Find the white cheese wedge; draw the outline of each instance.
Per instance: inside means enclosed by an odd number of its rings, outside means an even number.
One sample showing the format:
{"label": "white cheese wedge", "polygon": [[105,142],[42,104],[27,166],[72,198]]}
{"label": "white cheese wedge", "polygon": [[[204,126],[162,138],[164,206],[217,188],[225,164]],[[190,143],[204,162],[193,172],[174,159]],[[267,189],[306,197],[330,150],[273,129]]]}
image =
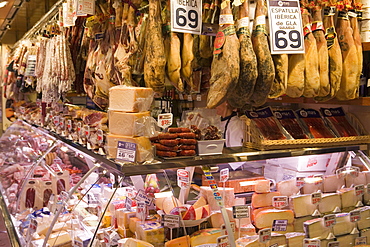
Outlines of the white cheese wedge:
{"label": "white cheese wedge", "polygon": [[263,228],[271,228],[274,220],[287,220],[289,224],[293,224],[294,220],[294,214],[291,210],[287,210],[267,209],[269,210],[264,210],[257,214],[255,220],[255,226],[260,229]]}
{"label": "white cheese wedge", "polygon": [[310,178],[305,178],[304,181],[305,182],[302,188],[303,195],[304,194],[311,194],[318,191],[318,190],[323,191],[323,178],[319,177],[308,177]]}
{"label": "white cheese wedge", "polygon": [[355,190],[354,188],[343,188],[339,190],[340,197],[341,195],[342,209],[344,210],[355,207],[358,201]]}
{"label": "white cheese wedge", "polygon": [[356,227],[355,223],[351,222],[350,219],[350,214],[348,213],[339,213],[341,214],[336,214],[336,223],[333,227],[333,233],[336,237],[337,236],[348,234]]}
{"label": "white cheese wedge", "polygon": [[313,238],[326,239],[328,236],[330,232],[330,228],[326,227],[325,227],[323,218],[317,218],[315,219],[314,219],[304,222],[304,230],[308,238]]}
{"label": "white cheese wedge", "polygon": [[269,193],[265,193],[261,194],[255,193],[252,195],[252,201],[251,203],[253,208],[267,207],[272,206],[272,198],[276,196],[280,196],[280,193],[278,192],[271,192]]}
{"label": "white cheese wedge", "polygon": [[297,232],[304,232],[304,222],[306,221],[308,221],[315,218],[312,216],[304,216],[306,217],[295,218],[294,221],[293,226],[294,224],[294,231]]}
{"label": "white cheese wedge", "polygon": [[236,246],[239,247],[259,247],[266,246],[259,242],[259,237],[256,235],[252,236],[248,236],[242,237],[236,240]]}
{"label": "white cheese wedge", "polygon": [[301,247],[303,247],[303,241],[305,237],[305,234],[300,232],[290,232],[285,234],[288,246]]}
{"label": "white cheese wedge", "polygon": [[327,175],[324,177],[323,186],[323,192],[326,193],[335,192],[340,189],[345,185],[345,181],[344,177],[339,177],[336,175]]}
{"label": "white cheese wedge", "polygon": [[300,190],[300,188],[296,186],[296,180],[295,178],[293,179],[281,181],[277,183],[277,190],[281,195],[282,196],[289,196],[287,197],[297,194]]}
{"label": "white cheese wedge", "polygon": [[350,247],[355,246],[355,240],[358,236],[359,238],[359,234],[347,234],[349,235],[345,235],[336,237],[336,240],[340,242],[340,246]]}
{"label": "white cheese wedge", "polygon": [[271,238],[266,244],[266,246],[281,246],[286,245],[286,238],[284,234],[281,234],[273,232],[271,234]]}
{"label": "white cheese wedge", "polygon": [[217,244],[217,238],[221,236],[221,230],[218,228],[207,228],[209,229],[204,229],[196,232],[194,233],[190,236],[191,246],[197,246],[205,244]]}
{"label": "white cheese wedge", "polygon": [[363,207],[358,209],[355,209],[360,211],[360,219],[361,220],[357,221],[357,226],[359,230],[365,229],[366,228],[370,228],[370,207],[368,206]]}
{"label": "white cheese wedge", "polygon": [[148,111],[136,113],[129,113],[117,111],[114,111],[110,110],[109,113],[109,131],[110,133],[115,135],[130,136],[142,136],[144,135],[146,126],[144,125],[143,120],[144,117],[148,117],[150,116],[150,112]]}
{"label": "white cheese wedge", "polygon": [[137,87],[130,87],[122,85],[117,86],[109,88],[109,110],[121,111],[128,112],[137,112],[148,111],[152,103],[153,99],[153,91],[151,88]]}
{"label": "white cheese wedge", "polygon": [[347,174],[345,177],[346,187],[351,187],[351,185],[359,185],[361,184],[366,185],[367,183],[367,181],[365,173],[361,172],[359,172],[357,177],[350,175],[352,174]]}
{"label": "white cheese wedge", "polygon": [[[220,210],[220,207],[214,196],[214,193],[212,189],[208,186],[201,186],[200,189],[200,195],[205,197],[210,207],[211,212],[212,211],[216,211]],[[235,201],[234,188],[218,188],[219,192],[221,195],[224,202],[225,207],[230,207],[234,206]]]}
{"label": "white cheese wedge", "polygon": [[337,193],[330,193],[328,194],[322,194],[322,200],[319,204],[318,208],[320,213],[325,214],[333,213],[336,211],[341,210],[341,198],[339,194]]}
{"label": "white cheese wedge", "polygon": [[316,209],[316,205],[312,204],[312,198],[311,194],[307,194],[305,195],[291,196],[289,201],[290,203],[290,208],[294,211],[295,217],[301,217],[305,216],[312,215]]}

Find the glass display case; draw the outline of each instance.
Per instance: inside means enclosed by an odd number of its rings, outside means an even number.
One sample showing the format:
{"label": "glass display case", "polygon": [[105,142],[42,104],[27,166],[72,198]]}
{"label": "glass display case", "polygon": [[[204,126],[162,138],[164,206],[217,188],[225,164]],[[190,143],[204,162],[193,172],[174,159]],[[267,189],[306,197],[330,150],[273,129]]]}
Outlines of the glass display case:
{"label": "glass display case", "polygon": [[[224,240],[231,246],[235,246],[235,240],[257,235],[258,230],[272,227],[257,227],[255,215],[260,202],[254,198],[255,194],[267,196],[276,191],[278,197],[290,197],[295,193],[289,189],[282,190],[282,182],[294,180],[294,188],[308,194],[317,193],[317,188],[303,188],[311,183],[304,178],[323,178],[329,176],[343,177],[347,173],[357,180],[343,187],[363,185],[364,196],[356,202],[358,207],[368,202],[367,175],[369,160],[359,146],[298,149],[271,151],[253,151],[242,148],[226,148],[222,155],[199,156],[180,159],[163,159],[147,165],[118,164],[48,131],[21,121],[15,121],[0,138],[0,160],[1,208],[3,209],[13,246],[186,246],[211,245],[222,244]],[[270,199],[264,207],[273,207],[283,210],[279,203],[274,204]],[[289,229],[291,222],[281,231],[274,231],[280,233],[293,231],[298,233],[298,229]],[[324,212],[311,217],[317,218],[326,214]],[[315,181],[312,186],[326,184]],[[320,186],[322,193],[327,191]],[[235,234],[226,234],[232,230]],[[274,245],[270,241],[266,246]],[[363,173],[364,179],[359,180]]]}

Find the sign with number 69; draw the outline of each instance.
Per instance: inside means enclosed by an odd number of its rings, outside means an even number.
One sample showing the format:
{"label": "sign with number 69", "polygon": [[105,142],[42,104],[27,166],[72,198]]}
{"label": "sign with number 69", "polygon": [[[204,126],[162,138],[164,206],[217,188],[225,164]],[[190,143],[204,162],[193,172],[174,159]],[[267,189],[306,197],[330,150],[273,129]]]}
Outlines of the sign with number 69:
{"label": "sign with number 69", "polygon": [[201,35],[202,29],[202,0],[171,0],[171,31],[177,32],[197,34]]}

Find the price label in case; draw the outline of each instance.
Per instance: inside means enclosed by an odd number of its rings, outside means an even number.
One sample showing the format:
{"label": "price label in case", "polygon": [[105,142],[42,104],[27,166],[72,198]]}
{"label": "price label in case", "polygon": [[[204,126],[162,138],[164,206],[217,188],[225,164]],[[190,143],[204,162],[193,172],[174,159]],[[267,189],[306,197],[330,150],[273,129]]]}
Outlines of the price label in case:
{"label": "price label in case", "polygon": [[340,246],[340,242],[338,241],[331,241],[333,242],[329,242],[327,246],[330,247],[339,247]]}
{"label": "price label in case", "polygon": [[202,30],[202,0],[193,0],[191,1],[171,1],[171,31],[175,32],[188,33],[196,34],[200,35]]}
{"label": "price label in case", "polygon": [[269,241],[270,239],[271,241],[271,229],[269,228],[265,228],[267,229],[263,229],[258,232],[259,237],[259,241],[262,243],[265,243]]}
{"label": "price label in case", "polygon": [[180,219],[179,215],[164,215],[164,226],[170,228],[177,228],[179,227],[179,223]]}
{"label": "price label in case", "polygon": [[288,220],[274,220],[273,222],[272,231],[286,231],[288,223]]}
{"label": "price label in case", "polygon": [[296,183],[296,187],[301,188],[304,186],[305,182],[303,179],[298,179],[297,177]]}
{"label": "price label in case", "polygon": [[166,128],[172,125],[173,121],[173,114],[171,113],[166,113],[162,114],[159,114],[158,117],[158,126],[162,128]]}
{"label": "price label in case", "polygon": [[304,239],[303,244],[304,242],[304,247],[320,247],[321,243],[322,242],[318,239]]}
{"label": "price label in case", "polygon": [[288,197],[286,196],[276,196],[272,198],[272,203],[273,207],[281,209],[282,208],[284,208],[288,206]]}
{"label": "price label in case", "polygon": [[370,194],[370,183],[366,185],[366,193],[369,194]]}
{"label": "price label in case", "polygon": [[312,198],[311,196],[312,202],[312,204],[316,205],[320,203],[322,199],[322,193],[320,192],[314,192],[316,193],[312,193]]}
{"label": "price label in case", "polygon": [[355,186],[355,190],[356,196],[362,196],[364,194],[365,190],[364,186],[362,183],[361,185],[357,185]]}
{"label": "price label in case", "polygon": [[126,197],[125,206],[128,211],[132,211],[132,199],[128,197]]}
{"label": "price label in case", "polygon": [[277,243],[274,244],[269,246],[270,247],[278,247],[280,245]]}
{"label": "price label in case", "polygon": [[249,218],[249,213],[250,209],[249,206],[245,205],[239,205],[231,207],[233,208],[233,218]]}
{"label": "price label in case", "polygon": [[[304,42],[303,31],[301,19],[301,13],[300,8],[299,1],[280,1],[268,0],[268,11],[270,31],[270,41],[271,54],[304,54]],[[282,15],[285,13],[289,13],[289,15]]]}
{"label": "price label in case", "polygon": [[324,221],[324,225],[327,227],[333,227],[336,223],[336,216],[333,214],[329,214],[331,215],[327,215],[323,217]]}
{"label": "price label in case", "polygon": [[[221,227],[221,234],[225,235],[229,235],[228,234],[225,224],[222,224]],[[233,232],[234,234],[236,230],[235,222],[230,222],[230,226]]]}
{"label": "price label in case", "polygon": [[59,116],[54,116],[53,118],[53,122],[55,126],[58,126],[59,124]]}
{"label": "price label in case", "polygon": [[360,245],[366,245],[367,243],[367,237],[365,236],[363,237],[357,237],[355,240],[355,246]]}
{"label": "price label in case", "polygon": [[226,182],[229,178],[229,168],[225,168],[221,170],[220,173],[220,182]]}
{"label": "price label in case", "polygon": [[72,124],[72,120],[67,120],[67,127],[68,131],[72,131],[73,125]]}
{"label": "price label in case", "polygon": [[143,202],[147,205],[149,206],[153,203],[152,202],[153,199],[148,197],[144,191],[140,189],[137,193],[136,198],[137,201],[139,202]]}
{"label": "price label in case", "polygon": [[217,238],[217,247],[230,247],[230,244],[228,239],[228,235],[224,235]]}
{"label": "price label in case", "polygon": [[137,144],[128,142],[118,141],[117,152],[117,159],[120,160],[131,162],[135,162],[136,156]]}
{"label": "price label in case", "polygon": [[177,172],[177,183],[180,188],[185,188],[189,187],[190,183],[189,171],[188,171],[184,169],[178,169]]}
{"label": "price label in case", "polygon": [[350,221],[352,222],[356,222],[360,220],[361,218],[361,216],[360,211],[356,210],[352,211],[350,213]]}

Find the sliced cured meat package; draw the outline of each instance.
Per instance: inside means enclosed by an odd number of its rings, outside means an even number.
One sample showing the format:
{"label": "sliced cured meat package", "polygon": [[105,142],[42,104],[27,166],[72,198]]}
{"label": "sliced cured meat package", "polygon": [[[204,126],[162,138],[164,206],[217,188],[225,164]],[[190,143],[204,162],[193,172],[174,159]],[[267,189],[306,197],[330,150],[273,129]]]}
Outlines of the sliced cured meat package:
{"label": "sliced cured meat package", "polygon": [[359,135],[355,128],[351,125],[346,116],[341,106],[337,108],[321,108],[320,110],[328,124],[335,132],[338,136],[342,137],[357,136]]}
{"label": "sliced cured meat package", "polygon": [[311,133],[314,138],[334,138],[336,137],[332,131],[327,127],[319,111],[312,109],[303,109],[296,111],[296,112],[298,116],[307,127],[308,131]]}
{"label": "sliced cured meat package", "polygon": [[251,119],[255,126],[264,140],[279,140],[292,139],[290,135],[284,131],[284,130],[276,118],[275,118],[271,108],[267,107],[262,109],[254,111],[246,111],[246,116]]}
{"label": "sliced cured meat package", "polygon": [[293,110],[280,110],[278,111],[274,111],[274,114],[280,123],[289,134],[295,139],[306,139],[310,138],[309,136],[302,127]]}

